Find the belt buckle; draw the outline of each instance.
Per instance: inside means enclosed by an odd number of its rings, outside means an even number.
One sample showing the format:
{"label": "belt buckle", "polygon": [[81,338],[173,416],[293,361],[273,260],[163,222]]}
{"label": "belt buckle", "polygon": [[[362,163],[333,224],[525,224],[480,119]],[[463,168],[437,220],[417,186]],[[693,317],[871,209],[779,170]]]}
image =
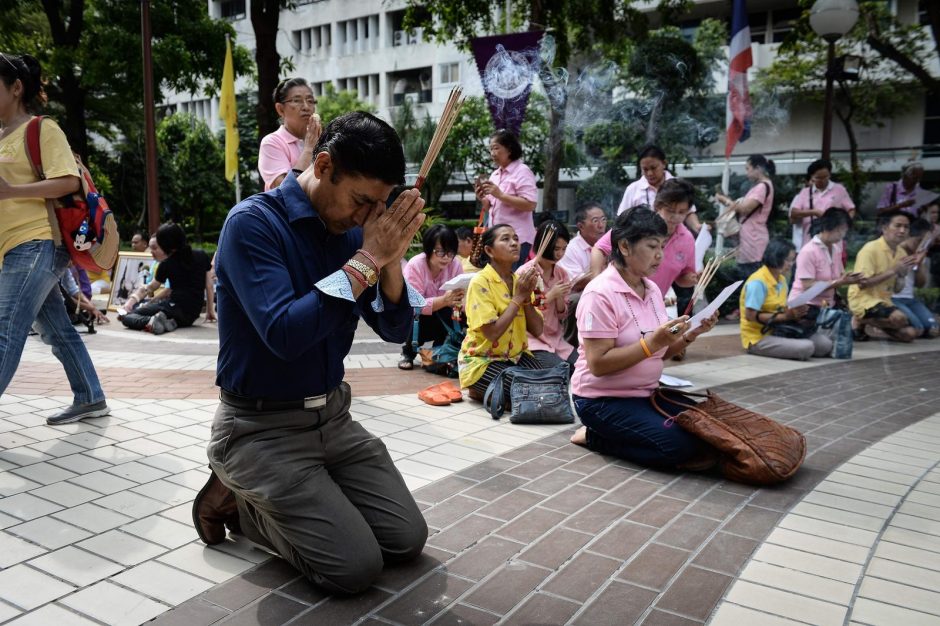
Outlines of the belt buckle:
{"label": "belt buckle", "polygon": [[315,396],[304,398],[303,405],[305,410],[310,410],[317,409],[321,408],[326,405],[326,396],[324,393],[323,395]]}

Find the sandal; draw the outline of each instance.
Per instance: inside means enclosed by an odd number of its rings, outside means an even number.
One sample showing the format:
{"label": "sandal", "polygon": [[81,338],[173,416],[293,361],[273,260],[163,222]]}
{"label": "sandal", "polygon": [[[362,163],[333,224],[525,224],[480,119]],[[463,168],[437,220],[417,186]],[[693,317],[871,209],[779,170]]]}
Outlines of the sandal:
{"label": "sandal", "polygon": [[413,370],[414,367],[413,360],[405,356],[402,356],[398,363],[398,368],[401,370]]}
{"label": "sandal", "polygon": [[434,390],[447,396],[452,404],[454,403],[463,401],[463,395],[461,389],[452,381],[447,381],[428,388],[428,391]]}
{"label": "sandal", "polygon": [[421,391],[417,394],[419,399],[432,406],[446,406],[452,403],[447,393],[437,390],[437,384]]}

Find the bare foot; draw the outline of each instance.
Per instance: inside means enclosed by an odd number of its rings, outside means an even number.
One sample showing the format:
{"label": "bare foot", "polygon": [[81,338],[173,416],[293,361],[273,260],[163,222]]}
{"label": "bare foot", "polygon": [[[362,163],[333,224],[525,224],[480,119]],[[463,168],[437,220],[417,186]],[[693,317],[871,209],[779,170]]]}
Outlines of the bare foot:
{"label": "bare foot", "polygon": [[571,443],[582,446],[586,445],[586,435],[587,429],[583,426],[572,435],[570,439]]}

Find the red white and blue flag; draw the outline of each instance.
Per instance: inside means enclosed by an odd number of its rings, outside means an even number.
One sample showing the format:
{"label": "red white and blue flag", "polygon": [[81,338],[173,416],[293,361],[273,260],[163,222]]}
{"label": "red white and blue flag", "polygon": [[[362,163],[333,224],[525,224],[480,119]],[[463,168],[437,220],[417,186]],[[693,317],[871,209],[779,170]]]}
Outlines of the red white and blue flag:
{"label": "red white and blue flag", "polygon": [[753,63],[751,49],[751,38],[746,9],[745,0],[733,0],[732,15],[732,24],[729,56],[730,60],[729,69],[726,120],[727,140],[725,154],[729,158],[735,145],[748,139],[750,135],[750,123],[752,111],[748,88],[747,72]]}

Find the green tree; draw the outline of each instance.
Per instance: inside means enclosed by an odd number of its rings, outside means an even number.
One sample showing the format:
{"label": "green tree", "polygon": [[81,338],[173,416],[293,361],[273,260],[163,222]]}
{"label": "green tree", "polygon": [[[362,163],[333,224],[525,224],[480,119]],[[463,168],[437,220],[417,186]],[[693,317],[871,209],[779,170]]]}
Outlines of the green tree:
{"label": "green tree", "polygon": [[337,91],[333,85],[328,83],[325,87],[324,93],[318,98],[317,111],[324,126],[339,116],[352,111],[363,111],[374,113],[375,109],[372,105],[359,99],[357,91],[351,90]]}
{"label": "green tree", "polygon": [[250,0],[250,18],[256,43],[255,60],[257,70],[258,94],[256,102],[256,118],[259,135],[263,137],[277,129],[277,116],[272,99],[272,95],[279,81],[282,67],[281,58],[277,50],[276,43],[278,32],[280,11],[284,8],[293,8],[292,0]]}
{"label": "green tree", "polygon": [[[857,205],[868,175],[860,160],[857,130],[859,126],[883,126],[886,120],[910,110],[913,100],[911,96],[921,86],[906,75],[899,76],[894,69],[894,61],[882,55],[870,46],[869,26],[866,20],[860,20],[851,32],[837,42],[837,54],[854,54],[861,57],[862,65],[858,80],[837,79],[833,110],[845,130],[850,150],[849,170],[846,184]],[[797,101],[824,102],[828,44],[812,32],[808,20],[811,3],[803,1],[804,12],[780,48],[773,64],[759,73],[755,85],[755,97],[758,102],[770,94],[777,99],[783,98],[787,103]],[[924,38],[911,30],[905,30],[906,40],[892,40],[892,46],[917,62],[926,63],[931,53],[923,46]],[[861,7],[864,14],[881,11],[871,2],[863,2]]]}
{"label": "green tree", "polygon": [[923,2],[932,42],[923,36],[923,28],[919,24],[901,23],[891,11],[888,3],[875,0],[865,0],[860,3],[861,21],[864,25],[866,32],[865,43],[894,66],[898,67],[920,83],[923,89],[934,98],[940,97],[940,78],[932,74],[929,68],[932,63],[936,64],[940,45],[940,4],[934,0],[927,0]]}

